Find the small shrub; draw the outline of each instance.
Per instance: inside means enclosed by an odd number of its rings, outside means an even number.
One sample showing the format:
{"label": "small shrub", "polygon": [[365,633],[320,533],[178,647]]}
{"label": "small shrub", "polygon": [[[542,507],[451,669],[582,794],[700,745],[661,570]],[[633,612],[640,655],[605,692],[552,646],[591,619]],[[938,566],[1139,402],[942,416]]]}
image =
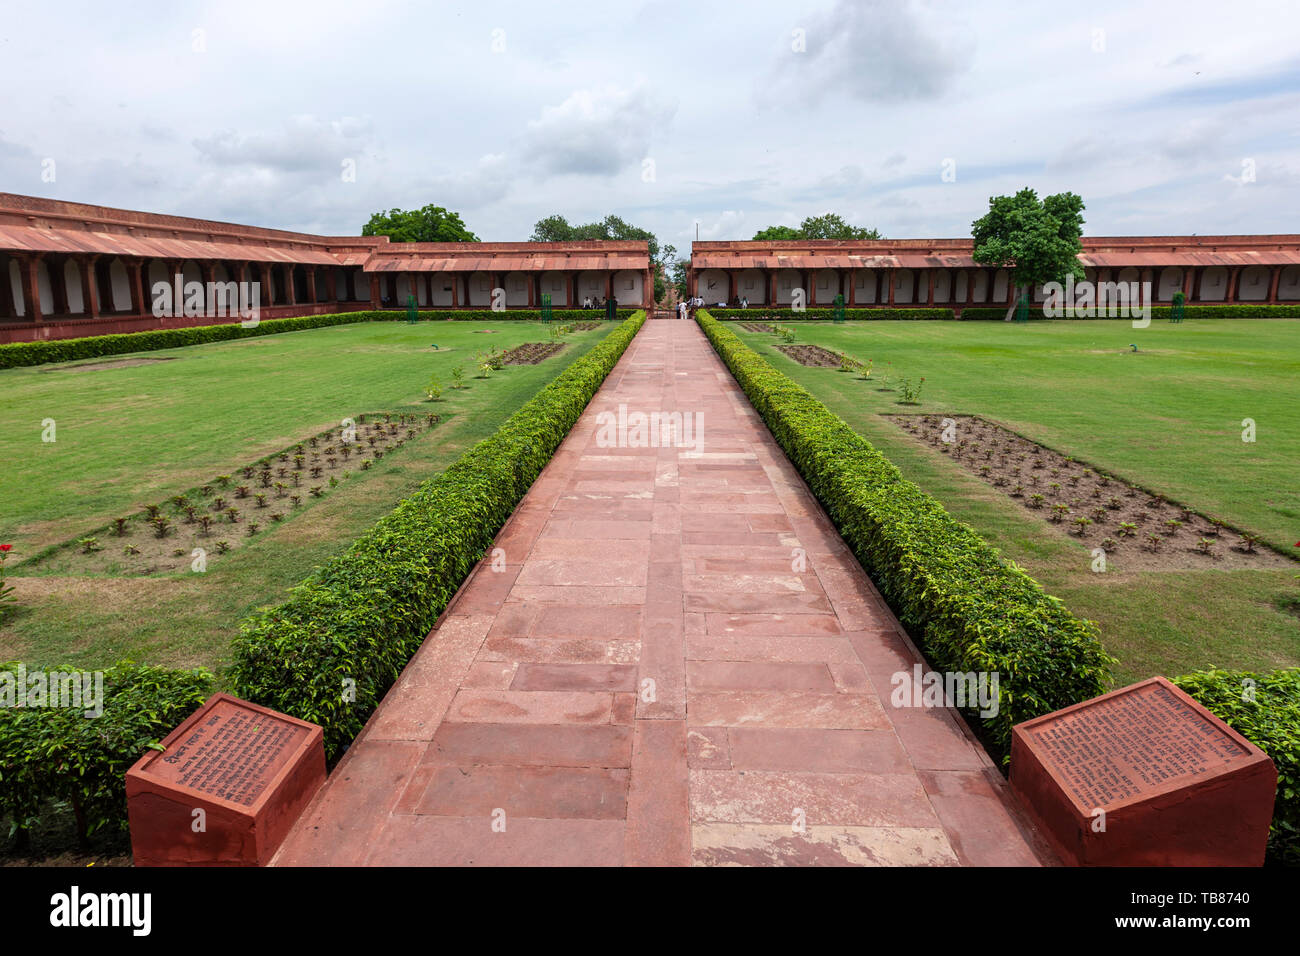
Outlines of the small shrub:
{"label": "small shrub", "polygon": [[1300,669],[1293,668],[1264,673],[1210,669],[1174,678],[1172,682],[1272,758],[1279,776],[1267,853],[1268,862],[1288,866],[1300,866]]}
{"label": "small shrub", "polygon": [[[0,813],[9,817],[12,830],[30,830],[62,807],[72,807],[81,840],[100,830],[124,831],[126,826],[125,773],[138,758],[203,703],[213,689],[213,676],[206,670],[180,671],[122,661],[103,672],[102,715],[87,720],[84,710],[66,707],[0,708],[0,767],[4,767],[4,786],[0,788]],[[50,668],[78,679],[83,672],[69,667]],[[16,671],[17,662],[0,665],[0,670]]]}

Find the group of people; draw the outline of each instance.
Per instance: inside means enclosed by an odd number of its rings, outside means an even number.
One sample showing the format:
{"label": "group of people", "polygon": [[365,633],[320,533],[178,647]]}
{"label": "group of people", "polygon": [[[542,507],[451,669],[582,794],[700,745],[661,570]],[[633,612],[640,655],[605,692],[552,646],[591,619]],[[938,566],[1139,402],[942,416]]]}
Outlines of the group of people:
{"label": "group of people", "polygon": [[[679,319],[693,318],[696,309],[705,307],[705,299],[698,295],[679,301],[677,308]],[[748,308],[748,296],[740,296],[734,303],[733,307]],[[729,303],[720,300],[716,307],[727,308]]]}
{"label": "group of people", "polygon": [[587,310],[595,309],[606,310],[608,306],[608,302],[607,298],[603,297],[596,298],[591,296],[586,296],[583,301],[581,308]]}

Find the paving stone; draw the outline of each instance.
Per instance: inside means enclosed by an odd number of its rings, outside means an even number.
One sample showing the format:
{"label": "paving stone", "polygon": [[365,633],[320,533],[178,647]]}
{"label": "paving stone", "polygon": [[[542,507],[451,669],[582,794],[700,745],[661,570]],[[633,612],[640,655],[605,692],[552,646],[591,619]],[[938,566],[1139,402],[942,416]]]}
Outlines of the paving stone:
{"label": "paving stone", "polygon": [[[1030,865],[1055,862],[956,713],[944,708],[892,707],[893,676],[924,662],[696,325],[653,321],[643,328],[497,537],[506,568],[494,572],[491,554],[477,567],[285,842],[275,862],[281,865]],[[606,448],[595,416],[620,408],[704,415],[699,446]]]}

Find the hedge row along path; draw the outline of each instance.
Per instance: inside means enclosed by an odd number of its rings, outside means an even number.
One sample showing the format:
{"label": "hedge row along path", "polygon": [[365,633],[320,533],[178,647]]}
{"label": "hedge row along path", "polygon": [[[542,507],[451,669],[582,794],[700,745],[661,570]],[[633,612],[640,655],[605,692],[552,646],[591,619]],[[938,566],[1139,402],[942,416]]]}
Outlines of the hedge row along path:
{"label": "hedge row along path", "polygon": [[[647,322],[499,536],[497,571],[490,555],[477,567],[279,851],[276,865],[676,865],[705,864],[1032,865],[1051,860],[1017,811],[996,768],[956,714],[945,709],[891,708],[891,676],[923,660],[694,322]],[[702,412],[701,447],[605,447],[597,415],[627,411]],[[806,552],[806,569],[795,570],[795,548]]]}

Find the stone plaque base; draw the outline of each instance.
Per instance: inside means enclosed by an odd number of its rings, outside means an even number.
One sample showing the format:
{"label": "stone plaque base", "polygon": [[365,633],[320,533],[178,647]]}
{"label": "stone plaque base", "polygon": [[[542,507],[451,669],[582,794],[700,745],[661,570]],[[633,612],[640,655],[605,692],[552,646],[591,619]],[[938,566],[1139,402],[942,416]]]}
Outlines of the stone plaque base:
{"label": "stone plaque base", "polygon": [[133,855],[136,866],[171,866],[192,865],[249,866],[266,864],[326,777],[322,728],[226,694],[216,694],[163,740],[161,751],[149,750],[125,775]]}
{"label": "stone plaque base", "polygon": [[1269,757],[1165,678],[1155,677],[1013,727],[1010,784],[1066,864],[1083,866],[1257,866],[1263,863],[1278,776]]}

